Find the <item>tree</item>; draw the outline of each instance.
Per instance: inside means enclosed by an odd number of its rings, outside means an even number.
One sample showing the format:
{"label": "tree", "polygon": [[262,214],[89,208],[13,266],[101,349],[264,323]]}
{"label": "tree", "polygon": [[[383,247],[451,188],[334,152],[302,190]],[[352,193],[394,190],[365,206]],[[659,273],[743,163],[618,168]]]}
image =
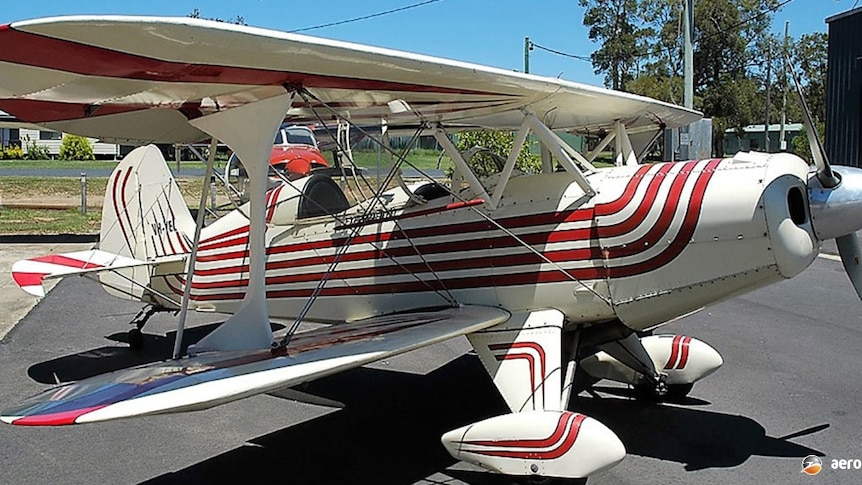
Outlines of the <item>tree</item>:
{"label": "tree", "polygon": [[200,9],[196,8],[187,16],[193,18],[198,18],[208,20],[213,20],[217,22],[226,22],[239,25],[247,25],[243,16],[238,15],[231,19],[226,20],[218,17],[202,17]]}
{"label": "tree", "polygon": [[827,52],[827,35],[822,33],[803,34],[793,48],[792,65],[800,79],[803,88],[803,92],[815,122],[825,123],[826,115]]}
{"label": "tree", "polygon": [[645,51],[642,40],[649,33],[631,20],[639,18],[639,9],[637,0],[579,0],[579,6],[587,8],[583,22],[589,29],[589,38],[595,42],[601,42],[602,46],[591,55],[592,63],[596,73],[605,73],[605,85],[617,90],[624,90],[627,83],[636,77],[640,59]]}
{"label": "tree", "polygon": [[[498,157],[496,158],[486,152],[476,153],[468,162],[473,171],[480,177],[498,173],[502,167],[498,165],[500,156],[504,161],[513,148],[515,132],[508,131],[482,130],[480,131],[466,131],[458,133],[456,147],[463,153],[476,147],[484,148]],[[531,153],[530,148],[532,144],[528,139],[521,151],[516,161],[516,168],[525,172],[538,172],[541,168],[541,161],[538,155]]]}
{"label": "tree", "polygon": [[89,140],[82,136],[66,134],[62,140],[59,152],[59,158],[63,160],[77,160],[82,161],[95,159],[92,146]]}

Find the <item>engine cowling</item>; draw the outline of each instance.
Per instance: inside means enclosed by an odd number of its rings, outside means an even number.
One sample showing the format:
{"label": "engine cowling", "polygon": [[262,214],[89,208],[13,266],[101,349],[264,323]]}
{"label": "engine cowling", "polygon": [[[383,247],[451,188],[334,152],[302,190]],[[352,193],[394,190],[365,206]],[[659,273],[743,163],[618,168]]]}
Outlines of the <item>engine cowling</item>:
{"label": "engine cowling", "polygon": [[583,478],[616,465],[626,456],[625,447],[616,435],[599,421],[582,414],[566,411],[532,411],[504,415],[491,418],[453,430],[443,435],[441,441],[449,453],[457,459],[472,463],[492,471],[508,475],[568,478]]}

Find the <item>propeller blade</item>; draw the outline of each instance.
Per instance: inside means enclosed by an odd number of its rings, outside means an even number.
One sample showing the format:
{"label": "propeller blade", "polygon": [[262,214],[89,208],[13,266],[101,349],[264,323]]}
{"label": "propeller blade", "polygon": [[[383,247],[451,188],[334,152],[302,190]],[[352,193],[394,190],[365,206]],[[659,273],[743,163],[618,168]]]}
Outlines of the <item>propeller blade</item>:
{"label": "propeller blade", "polygon": [[795,86],[796,91],[801,103],[803,114],[803,122],[809,142],[809,147],[817,169],[817,176],[824,188],[831,188],[838,185],[839,180],[833,172],[829,163],[825,150],[822,145],[802,90],[800,82],[790,59],[788,55],[785,58]]}
{"label": "propeller blade", "polygon": [[845,270],[851,281],[858,295],[862,300],[862,248],[855,233],[847,234],[836,238],[837,247]]}

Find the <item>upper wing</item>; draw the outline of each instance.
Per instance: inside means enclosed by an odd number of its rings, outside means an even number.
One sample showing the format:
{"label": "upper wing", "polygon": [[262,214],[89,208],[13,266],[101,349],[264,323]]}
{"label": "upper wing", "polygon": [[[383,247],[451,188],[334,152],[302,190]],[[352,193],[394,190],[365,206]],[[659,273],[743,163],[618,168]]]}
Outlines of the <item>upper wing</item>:
{"label": "upper wing", "polygon": [[[56,130],[123,142],[193,142],[209,137],[188,123],[188,119],[285,93],[286,88],[302,86],[318,99],[294,104],[287,121],[316,122],[320,119],[311,110],[325,103],[340,116],[358,123],[378,124],[384,118],[393,126],[439,121],[452,125],[512,128],[520,126],[525,108],[531,110],[552,129],[596,129],[610,127],[619,119],[632,132],[640,127],[664,124],[671,128],[698,120],[700,113],[652,99],[571,82],[431,57],[268,30],[188,18],[107,17],[85,16],[52,18],[12,23],[0,29],[0,108],[20,118]],[[321,115],[332,118],[325,109]]]}
{"label": "upper wing", "polygon": [[296,335],[290,343],[286,354],[274,354],[268,350],[214,352],[177,360],[172,360],[130,368],[56,387],[32,397],[20,405],[3,411],[0,420],[17,425],[65,425],[163,413],[203,409],[257,394],[295,385],[455,337],[478,331],[508,320],[509,313],[498,308],[472,306],[433,311],[405,313],[373,318],[344,325],[336,325]]}

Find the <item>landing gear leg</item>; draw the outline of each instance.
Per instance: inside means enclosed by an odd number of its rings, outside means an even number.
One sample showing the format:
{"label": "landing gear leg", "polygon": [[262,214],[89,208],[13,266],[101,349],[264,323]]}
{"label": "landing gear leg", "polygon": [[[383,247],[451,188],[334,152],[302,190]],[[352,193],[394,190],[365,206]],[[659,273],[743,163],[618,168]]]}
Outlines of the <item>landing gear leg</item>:
{"label": "landing gear leg", "polygon": [[658,372],[655,365],[638,337],[635,333],[631,333],[625,338],[600,345],[599,349],[603,350],[627,366],[643,375],[645,381],[643,385],[638,387],[660,398],[668,394],[668,387],[665,374]]}
{"label": "landing gear leg", "polygon": [[142,348],[144,343],[142,329],[145,325],[151,316],[161,310],[161,308],[154,305],[147,305],[140,310],[130,323],[136,327],[128,331],[128,342],[130,349],[137,350]]}

